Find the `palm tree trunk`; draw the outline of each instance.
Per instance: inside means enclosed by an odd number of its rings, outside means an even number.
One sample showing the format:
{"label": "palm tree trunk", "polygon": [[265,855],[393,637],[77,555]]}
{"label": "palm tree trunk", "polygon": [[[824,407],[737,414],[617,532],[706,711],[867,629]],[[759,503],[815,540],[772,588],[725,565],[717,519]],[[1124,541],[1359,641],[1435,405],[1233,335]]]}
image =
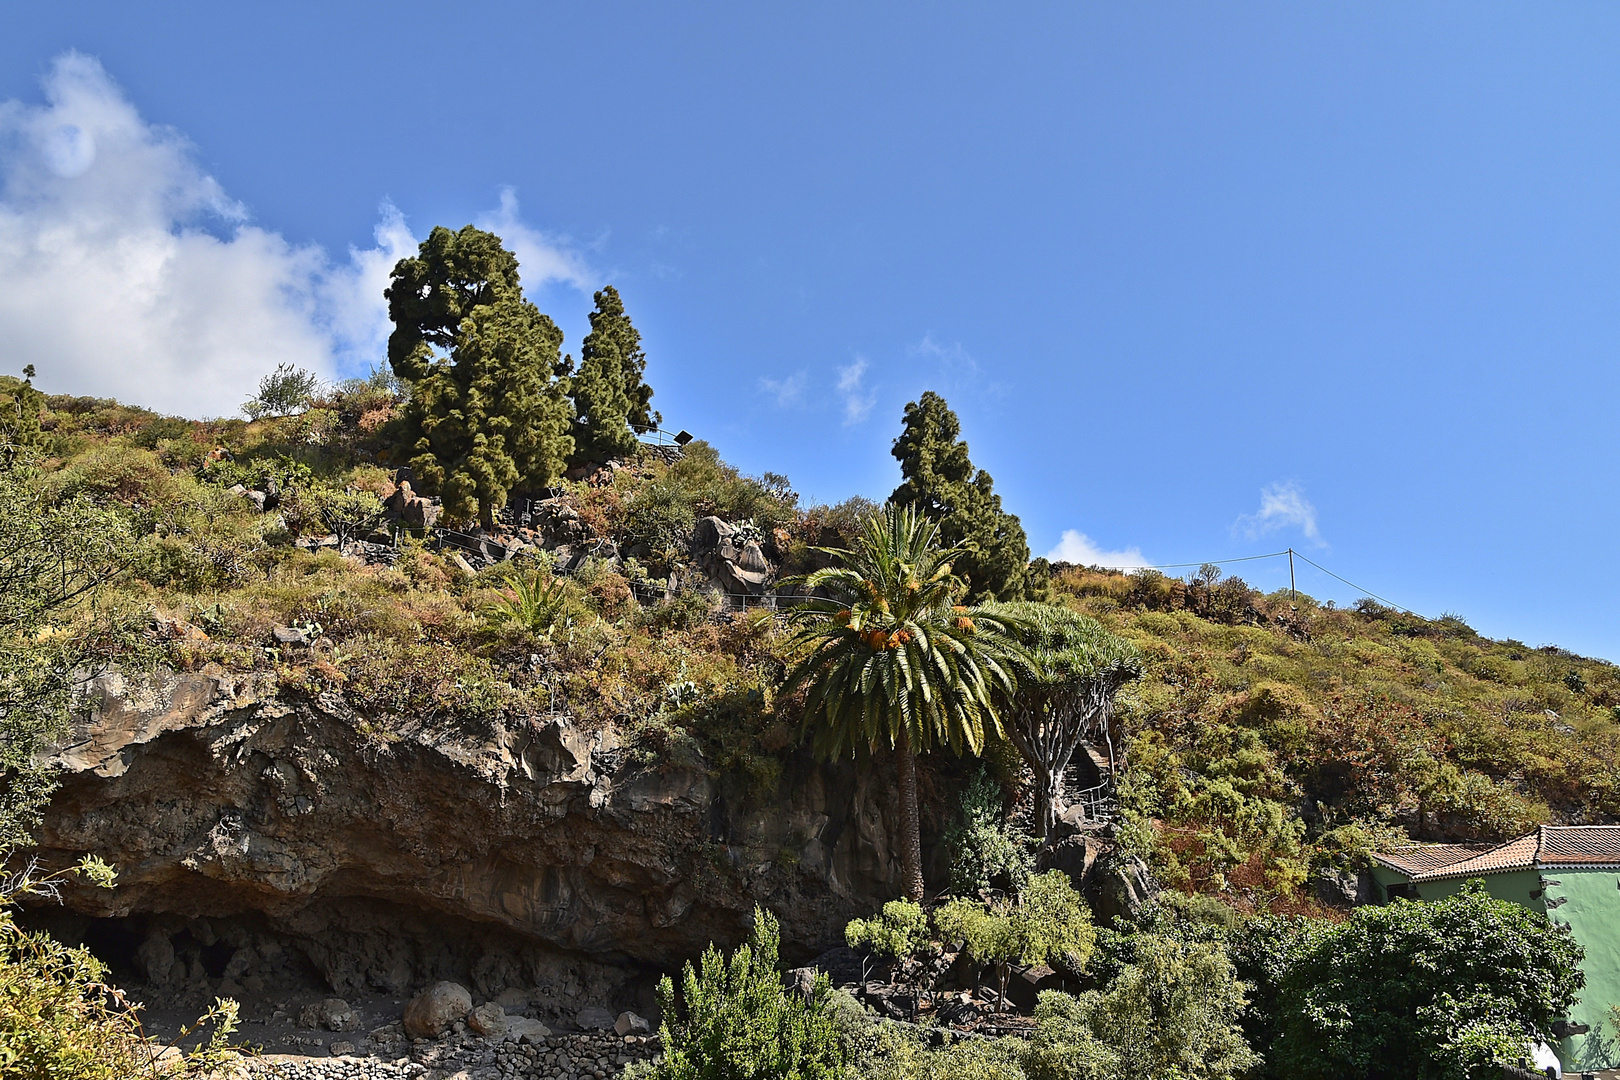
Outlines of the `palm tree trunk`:
{"label": "palm tree trunk", "polygon": [[920,834],[915,755],[910,746],[909,733],[903,726],[896,749],[898,771],[900,814],[900,839],[903,868],[903,888],[907,899],[920,902],[924,897],[924,883],[921,865]]}

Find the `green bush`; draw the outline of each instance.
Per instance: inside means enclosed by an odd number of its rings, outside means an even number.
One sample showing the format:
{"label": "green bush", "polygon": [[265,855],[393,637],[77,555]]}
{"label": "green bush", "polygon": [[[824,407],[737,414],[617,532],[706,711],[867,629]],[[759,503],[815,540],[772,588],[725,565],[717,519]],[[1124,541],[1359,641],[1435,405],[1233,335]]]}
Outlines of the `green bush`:
{"label": "green bush", "polygon": [[877,1046],[869,1062],[864,1062],[859,1075],[870,1080],[1027,1080],[1022,1061],[1028,1049],[1021,1040],[970,1038],[959,1039],[941,1047],[931,1049],[919,1035],[886,1026],[879,1036]]}
{"label": "green bush", "polygon": [[786,490],[786,480],[768,486],[760,480],[743,476],[734,468],[721,461],[716,450],[706,442],[698,440],[686,445],[680,459],[668,470],[664,481],[680,494],[698,516],[717,515],[728,521],[753,519],[763,535],[769,536],[773,530],[795,521],[797,496]]}
{"label": "green bush", "polygon": [[1398,901],[1386,907],[1358,907],[1345,923],[1316,939],[1282,979],[1280,1033],[1276,1048],[1278,1074],[1309,1080],[1353,1080],[1387,1075],[1389,1062],[1401,1062],[1409,1075],[1437,1080],[1460,1080],[1522,1056],[1527,1039],[1557,1042],[1551,1026],[1576,1001],[1585,982],[1580,944],[1543,914],[1490,896],[1476,879],[1456,895],[1428,902]]}
{"label": "green bush", "polygon": [[659,984],[664,1060],[640,1074],[649,1080],[834,1080],[842,1077],[846,1054],[839,1037],[831,988],[825,976],[818,977],[807,1000],[784,990],[778,966],[779,925],[772,913],[756,908],[754,929],[749,940],[727,959],[711,945],[697,967],[685,965],[679,996],[671,979],[666,975]]}
{"label": "green bush", "polygon": [[1117,1080],[1140,1076],[1186,1078],[1190,1080],[1225,1080],[1245,1074],[1261,1061],[1246,1041],[1237,1020],[1245,1005],[1244,987],[1220,944],[1213,942],[1187,942],[1145,933],[1137,938],[1134,962],[1121,970],[1104,990],[1073,996],[1050,991],[1040,993],[1028,1072],[1038,1080],[1070,1080],[1077,1077]]}
{"label": "green bush", "polygon": [[1031,862],[1026,837],[1003,819],[1003,794],[1000,786],[982,766],[961,793],[957,818],[945,832],[944,844],[951,853],[951,889],[957,894],[971,897],[998,884],[1017,892],[1028,882]]}
{"label": "green bush", "polygon": [[681,557],[691,536],[696,518],[690,501],[682,491],[668,482],[653,482],[642,487],[626,502],[621,527],[624,538],[631,550],[644,549],[647,560],[659,575],[666,574]]}
{"label": "green bush", "polygon": [[973,900],[954,900],[935,912],[935,926],[946,941],[965,941],[970,954],[979,962],[993,964],[997,971],[1001,1001],[998,1008],[1004,1005],[1012,964],[1036,965],[1060,958],[1073,970],[1083,969],[1097,942],[1088,907],[1061,870],[1031,877],[1017,904],[1000,900],[989,905]]}
{"label": "green bush", "polygon": [[567,584],[562,579],[537,571],[517,575],[512,582],[510,592],[502,596],[491,611],[491,620],[498,625],[515,626],[541,637],[549,637],[552,631],[565,617],[573,603]]}
{"label": "green bush", "polygon": [[26,932],[16,925],[10,909],[23,894],[51,896],[63,878],[78,874],[103,887],[113,887],[113,868],[90,857],[71,870],[39,877],[32,866],[23,867],[0,894],[0,1076],[8,1080],[127,1080],[209,1076],[217,1074],[231,1052],[227,1041],[236,1027],[237,1003],[220,999],[187,1034],[206,1024],[212,1028],[210,1037],[187,1055],[159,1058],[168,1047],[149,1041],[140,1025],[138,1009],[108,984],[108,968],[85,949],[67,947],[45,934]]}
{"label": "green bush", "polygon": [[1276,1068],[1272,1048],[1276,1045],[1284,1002],[1284,984],[1289,974],[1333,929],[1333,925],[1323,920],[1294,916],[1261,915],[1247,918],[1228,939],[1227,948],[1238,976],[1247,984],[1249,1004],[1239,1019],[1249,1043],[1267,1058],[1258,1075],[1283,1079],[1291,1074]]}

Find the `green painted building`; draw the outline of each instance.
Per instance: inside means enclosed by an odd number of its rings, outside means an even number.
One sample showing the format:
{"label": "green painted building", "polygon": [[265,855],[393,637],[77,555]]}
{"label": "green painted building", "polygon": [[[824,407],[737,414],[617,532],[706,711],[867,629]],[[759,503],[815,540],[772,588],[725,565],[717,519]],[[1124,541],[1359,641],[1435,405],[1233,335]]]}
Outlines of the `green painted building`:
{"label": "green painted building", "polygon": [[1545,913],[1554,922],[1566,926],[1585,950],[1586,987],[1567,1021],[1568,1034],[1556,1048],[1565,1070],[1620,1068],[1620,1040],[1610,1008],[1620,1004],[1620,826],[1543,826],[1532,834],[1501,844],[1445,844],[1421,845],[1378,856],[1372,873],[1382,899],[1437,899],[1457,892],[1468,879],[1482,879],[1490,895]]}

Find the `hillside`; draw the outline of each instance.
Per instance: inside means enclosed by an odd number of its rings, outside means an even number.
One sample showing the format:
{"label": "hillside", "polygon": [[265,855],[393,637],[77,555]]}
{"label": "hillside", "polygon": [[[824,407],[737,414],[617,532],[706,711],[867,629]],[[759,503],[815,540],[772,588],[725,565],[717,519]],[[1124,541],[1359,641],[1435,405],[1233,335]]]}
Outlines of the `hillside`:
{"label": "hillside", "polygon": [[[143,535],[135,565],[102,604],[144,630],[128,646],[148,664],[271,676],[287,694],[339,695],[379,746],[422,728],[462,729],[564,709],[586,733],[613,726],[634,761],[702,766],[727,786],[766,797],[798,750],[796,702],[775,697],[784,668],[780,624],[732,591],[766,590],[737,577],[750,539],[771,579],[810,567],[816,545],[837,544],[870,503],[801,507],[784,477],[744,478],[699,441],[680,455],[649,451],[568,481],[511,537],[560,572],[536,611],[524,614],[515,589],[535,560],[518,557],[475,573],[460,551],[405,537],[396,551],[374,544],[373,560],[326,545],[349,500],[395,496],[385,434],[397,401],[386,379],[345,384],[299,415],[261,420],[184,421],[96,399],[50,397],[41,416],[41,451],[55,492],[84,492],[130,511]],[[1481,638],[1456,616],[1427,620],[1364,602],[1351,611],[1285,592],[1263,595],[1213,568],[1180,581],[1149,571],[1129,575],[1036,561],[1032,581],[1140,646],[1147,675],[1120,698],[1120,716],[1129,735],[1120,844],[1145,855],[1168,884],[1227,895],[1246,906],[1304,901],[1313,867],[1353,867],[1370,848],[1417,839],[1501,838],[1541,821],[1600,822],[1620,815],[1620,670],[1558,649]],[[732,524],[735,563],[693,548],[694,526],[708,515]],[[279,507],[267,513],[241,491],[279,488]],[[935,757],[944,793],[968,766]],[[937,802],[925,821],[937,836],[951,810]],[[312,647],[276,648],[278,627]],[[1015,795],[1016,770],[997,771]]]}
{"label": "hillside", "polygon": [[1131,576],[1064,566],[1054,576],[1054,593],[1139,644],[1149,661],[1145,680],[1122,695],[1121,708],[1132,738],[1123,794],[1136,819],[1123,835],[1147,851],[1165,879],[1182,887],[1258,899],[1287,897],[1312,865],[1351,868],[1368,849],[1419,840],[1503,839],[1541,822],[1594,823],[1613,821],[1620,810],[1620,669],[1605,661],[1582,658],[1555,647],[1484,639],[1454,615],[1431,620],[1364,601],[1349,611],[1283,591],[1265,595],[1211,568],[1185,582],[1146,571]]}

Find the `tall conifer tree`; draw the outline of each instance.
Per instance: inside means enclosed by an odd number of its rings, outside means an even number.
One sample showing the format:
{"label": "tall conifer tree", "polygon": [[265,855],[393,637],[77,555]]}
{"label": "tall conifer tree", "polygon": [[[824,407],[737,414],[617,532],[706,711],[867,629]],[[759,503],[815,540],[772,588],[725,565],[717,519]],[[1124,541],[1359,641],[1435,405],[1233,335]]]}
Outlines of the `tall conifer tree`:
{"label": "tall conifer tree", "polygon": [[990,475],[971,464],[967,442],[960,440],[960,421],[941,396],[930,390],[905,408],[904,429],[891,450],[901,464],[903,480],[890,499],[903,507],[913,505],[938,524],[942,542],[948,546],[962,545],[966,551],[955,560],[955,572],[969,583],[968,602],[1022,599],[1029,554],[1026,536],[1017,517],[1003,512]]}
{"label": "tall conifer tree", "polygon": [[566,363],[559,357],[563,333],[521,293],[517,260],[496,235],[468,226],[458,232],[436,227],[414,257],[399,260],[386,293],[395,328],[387,346],[391,369],[412,387],[403,420],[412,469],[423,491],[442,494],[448,516],[466,521],[476,515],[487,529],[515,487],[545,487],[560,474],[573,448],[569,428],[573,411],[567,396]]}
{"label": "tall conifer tree", "polygon": [[598,463],[635,453],[638,433],[654,430],[663,418],[649,407],[653,392],[644,379],[646,361],[637,331],[632,324],[616,289],[610,285],[594,295],[596,308],[590,315],[591,330],[582,345],[580,362],[570,384],[576,414],[573,425],[574,461]]}

